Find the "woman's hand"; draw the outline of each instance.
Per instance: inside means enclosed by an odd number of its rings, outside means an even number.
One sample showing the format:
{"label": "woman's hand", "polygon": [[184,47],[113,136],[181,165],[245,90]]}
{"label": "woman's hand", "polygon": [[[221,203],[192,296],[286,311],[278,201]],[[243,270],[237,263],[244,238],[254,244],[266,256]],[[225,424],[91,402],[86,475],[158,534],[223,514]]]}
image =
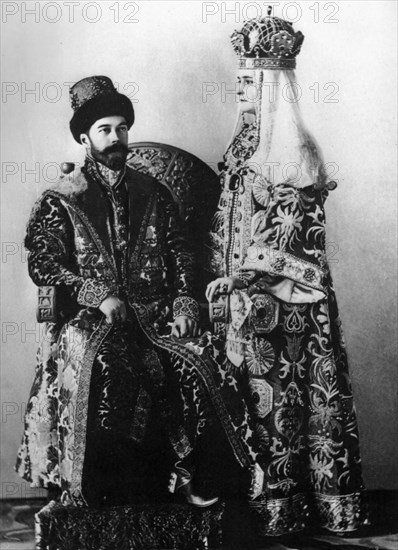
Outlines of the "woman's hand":
{"label": "woman's hand", "polygon": [[213,299],[216,294],[230,294],[233,290],[238,289],[246,288],[246,283],[238,277],[223,277],[217,279],[213,281],[207,286],[206,293],[206,297],[209,302],[213,302]]}

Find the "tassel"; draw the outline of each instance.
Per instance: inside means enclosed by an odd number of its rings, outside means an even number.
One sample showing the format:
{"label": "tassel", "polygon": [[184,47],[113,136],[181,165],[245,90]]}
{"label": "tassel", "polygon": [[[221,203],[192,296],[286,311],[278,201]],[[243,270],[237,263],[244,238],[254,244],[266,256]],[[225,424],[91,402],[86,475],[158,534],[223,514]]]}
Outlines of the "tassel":
{"label": "tassel", "polygon": [[231,363],[237,367],[240,367],[244,360],[245,345],[241,343],[231,340],[227,340],[227,356]]}

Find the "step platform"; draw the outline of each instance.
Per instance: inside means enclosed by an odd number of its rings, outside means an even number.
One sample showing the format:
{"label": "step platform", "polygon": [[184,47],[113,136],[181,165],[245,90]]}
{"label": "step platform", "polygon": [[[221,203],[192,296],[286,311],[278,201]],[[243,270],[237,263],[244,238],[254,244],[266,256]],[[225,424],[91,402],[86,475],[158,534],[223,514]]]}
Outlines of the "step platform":
{"label": "step platform", "polygon": [[171,503],[119,506],[99,509],[65,506],[55,501],[51,501],[35,515],[36,528],[36,550],[183,550],[203,550],[209,548],[219,548],[222,543],[222,519],[225,507],[222,501],[210,507],[201,509],[187,504]]}

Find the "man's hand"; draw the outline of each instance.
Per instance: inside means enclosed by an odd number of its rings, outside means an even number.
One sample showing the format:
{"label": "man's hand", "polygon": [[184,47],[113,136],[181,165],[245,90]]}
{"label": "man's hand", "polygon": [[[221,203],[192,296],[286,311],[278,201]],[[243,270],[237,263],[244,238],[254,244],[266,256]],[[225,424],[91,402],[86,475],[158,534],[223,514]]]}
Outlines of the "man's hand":
{"label": "man's hand", "polygon": [[112,295],[105,298],[99,307],[100,311],[106,316],[106,323],[113,324],[117,322],[122,322],[126,320],[127,316],[127,312],[126,308],[125,303],[118,298]]}
{"label": "man's hand", "polygon": [[195,337],[199,335],[199,327],[197,322],[190,318],[186,316],[177,316],[172,326],[171,334],[178,338],[187,337]]}
{"label": "man's hand", "polygon": [[235,289],[241,289],[247,286],[244,281],[237,277],[223,277],[217,279],[213,281],[207,286],[206,293],[206,297],[209,302],[213,302],[214,296],[217,294],[229,294]]}

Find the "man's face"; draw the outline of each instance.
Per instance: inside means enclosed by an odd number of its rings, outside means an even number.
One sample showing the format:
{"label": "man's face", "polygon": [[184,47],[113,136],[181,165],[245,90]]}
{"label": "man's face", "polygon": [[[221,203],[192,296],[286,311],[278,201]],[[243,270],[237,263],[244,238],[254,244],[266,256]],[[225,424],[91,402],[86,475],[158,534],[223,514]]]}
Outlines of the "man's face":
{"label": "man's face", "polygon": [[260,92],[254,78],[254,71],[244,69],[246,70],[239,70],[237,74],[237,83],[236,87],[237,91],[237,98],[239,102],[241,112],[255,114],[256,108],[259,104]]}
{"label": "man's face", "polygon": [[110,116],[98,120],[92,125],[87,133],[81,135],[81,140],[90,150],[92,157],[108,167],[113,170],[119,170],[124,167],[128,152],[128,127],[125,118],[121,116]]}

